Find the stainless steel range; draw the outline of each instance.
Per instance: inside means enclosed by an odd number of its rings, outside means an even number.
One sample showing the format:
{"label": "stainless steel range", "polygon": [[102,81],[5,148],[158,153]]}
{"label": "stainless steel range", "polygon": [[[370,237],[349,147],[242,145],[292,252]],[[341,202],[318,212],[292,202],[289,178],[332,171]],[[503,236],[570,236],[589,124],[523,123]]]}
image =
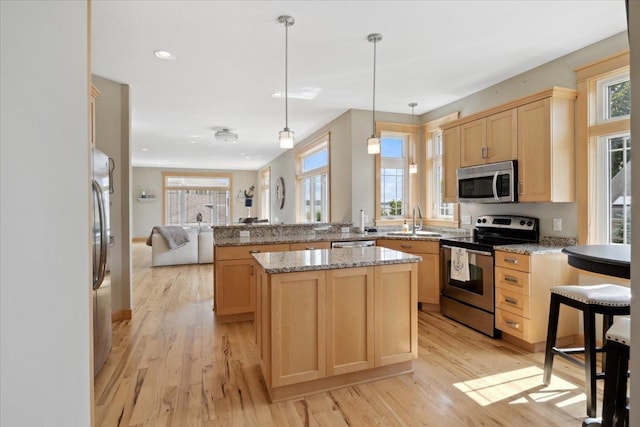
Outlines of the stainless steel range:
{"label": "stainless steel range", "polygon": [[443,281],[441,295],[441,310],[444,315],[492,337],[499,337],[501,332],[495,329],[495,320],[494,247],[512,244],[535,243],[539,242],[539,219],[528,217],[501,215],[487,215],[478,217],[472,237],[450,238],[440,240],[441,256],[441,276]]}

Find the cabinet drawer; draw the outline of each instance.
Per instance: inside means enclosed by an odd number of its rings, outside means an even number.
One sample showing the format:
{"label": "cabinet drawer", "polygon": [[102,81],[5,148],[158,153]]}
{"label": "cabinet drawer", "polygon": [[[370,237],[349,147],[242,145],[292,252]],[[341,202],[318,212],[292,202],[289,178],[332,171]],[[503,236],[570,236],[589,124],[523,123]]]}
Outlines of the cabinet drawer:
{"label": "cabinet drawer", "polygon": [[530,329],[531,327],[529,319],[523,317],[498,308],[496,310],[496,328],[503,332],[521,339],[530,343]]}
{"label": "cabinet drawer", "polygon": [[496,286],[498,286],[513,292],[519,293],[525,295],[530,295],[530,275],[529,273],[502,267],[495,267],[495,280]]}
{"label": "cabinet drawer", "polygon": [[330,242],[303,242],[299,243],[290,243],[290,250],[295,251],[302,250],[325,249],[330,249]]}
{"label": "cabinet drawer", "polygon": [[404,252],[415,253],[428,253],[439,254],[439,242],[435,241],[423,241],[401,240],[388,240],[384,239],[377,241],[377,245],[388,248]]}
{"label": "cabinet drawer", "polygon": [[530,264],[530,259],[529,255],[518,254],[514,253],[510,253],[499,251],[495,251],[495,265],[499,267],[503,267],[517,270],[527,272],[529,272]]}
{"label": "cabinet drawer", "polygon": [[508,290],[501,287],[496,287],[495,291],[496,293],[496,307],[502,309],[511,313],[519,315],[526,318],[530,318],[530,311],[529,296]]}
{"label": "cabinet drawer", "polygon": [[218,260],[247,259],[252,259],[252,253],[269,252],[274,252],[289,251],[289,244],[275,244],[273,245],[254,245],[238,246],[216,247],[215,259]]}

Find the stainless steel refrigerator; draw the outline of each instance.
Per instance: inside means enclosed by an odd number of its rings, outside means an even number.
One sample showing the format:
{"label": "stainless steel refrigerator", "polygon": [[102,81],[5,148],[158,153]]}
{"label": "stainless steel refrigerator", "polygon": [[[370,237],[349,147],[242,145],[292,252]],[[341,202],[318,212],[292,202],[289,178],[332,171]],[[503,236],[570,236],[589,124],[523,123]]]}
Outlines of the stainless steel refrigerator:
{"label": "stainless steel refrigerator", "polygon": [[112,181],[113,161],[104,153],[94,148],[93,153],[93,178],[92,182],[93,214],[93,224],[92,228],[93,242],[92,246],[93,256],[93,278],[92,282],[93,296],[93,334],[94,356],[94,376],[98,373],[104,364],[111,350],[112,342],[111,315],[112,311],[111,300],[111,279],[109,270],[110,240],[110,211],[109,197],[112,190]]}

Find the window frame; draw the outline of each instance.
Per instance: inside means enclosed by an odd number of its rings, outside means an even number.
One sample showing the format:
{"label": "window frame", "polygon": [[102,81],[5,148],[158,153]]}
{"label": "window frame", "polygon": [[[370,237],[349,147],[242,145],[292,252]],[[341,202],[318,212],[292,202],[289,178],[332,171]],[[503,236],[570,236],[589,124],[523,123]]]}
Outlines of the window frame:
{"label": "window frame", "polygon": [[[453,218],[445,218],[441,217],[435,213],[436,207],[435,195],[433,189],[436,181],[435,172],[435,145],[434,136],[439,133],[442,134],[442,130],[441,126],[446,123],[454,121],[459,118],[459,112],[454,112],[440,118],[425,123],[422,127],[422,131],[423,137],[421,147],[423,153],[424,175],[421,182],[423,183],[423,198],[426,202],[425,225],[448,227],[458,228],[460,226],[459,215],[460,208],[459,203],[452,203],[453,207]],[[445,173],[444,168],[445,166],[444,157],[441,156],[443,177]]]}
{"label": "window frame", "polygon": [[410,153],[415,153],[417,148],[418,133],[419,127],[418,125],[382,122],[376,122],[376,137],[381,138],[383,133],[407,135],[407,155],[403,167],[407,182],[406,195],[407,199],[405,204],[403,217],[397,217],[390,219],[382,218],[381,213],[381,172],[382,160],[381,153],[375,154],[375,225],[400,225],[406,220],[411,218],[411,210],[414,206],[419,204],[418,185],[418,178],[419,174],[409,174]]}
{"label": "window frame", "polygon": [[[162,171],[162,222],[165,226],[167,223],[167,190],[218,190],[225,189],[228,193],[228,207],[229,211],[228,222],[230,222],[233,217],[233,204],[231,198],[233,191],[233,175],[229,173],[203,172],[191,172],[169,171]],[[229,184],[228,187],[218,186],[205,187],[203,186],[167,186],[167,177],[194,177],[217,178],[223,178],[228,179]]]}
{"label": "window frame", "polygon": [[259,170],[259,174],[260,190],[259,192],[260,196],[260,213],[261,219],[267,219],[271,222],[271,169],[269,166]]}
{"label": "window frame", "polygon": [[[295,153],[296,189],[296,221],[300,223],[316,223],[316,221],[307,222],[302,211],[303,207],[303,192],[304,188],[302,182],[303,180],[317,176],[326,175],[326,184],[325,188],[326,198],[326,205],[322,207],[326,212],[326,218],[321,218],[321,222],[331,222],[331,152],[330,148],[331,144],[331,134],[328,132],[321,135],[302,147],[296,147]],[[327,165],[304,172],[303,171],[303,161],[305,157],[315,154],[326,149],[327,153]]]}
{"label": "window frame", "polygon": [[603,199],[597,192],[605,185],[597,179],[603,175],[598,173],[602,150],[598,142],[601,138],[619,134],[630,133],[630,116],[619,117],[603,122],[598,115],[603,109],[598,107],[600,82],[612,82],[616,80],[616,75],[621,77],[629,73],[629,51],[627,50],[575,69],[578,93],[576,117],[577,169],[578,234],[578,244],[588,244],[609,243],[604,240],[604,235],[608,236],[608,232],[604,233],[602,227],[610,228],[606,217],[602,217],[602,209],[597,203]]}

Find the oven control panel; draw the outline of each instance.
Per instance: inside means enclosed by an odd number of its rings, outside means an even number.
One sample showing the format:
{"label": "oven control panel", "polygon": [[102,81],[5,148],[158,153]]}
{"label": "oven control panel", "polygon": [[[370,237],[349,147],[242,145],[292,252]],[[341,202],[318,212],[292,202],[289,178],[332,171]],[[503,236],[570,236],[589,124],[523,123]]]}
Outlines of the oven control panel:
{"label": "oven control panel", "polygon": [[497,228],[532,231],[537,230],[539,225],[539,219],[537,218],[519,216],[501,215],[484,215],[478,217],[475,225],[479,228]]}

